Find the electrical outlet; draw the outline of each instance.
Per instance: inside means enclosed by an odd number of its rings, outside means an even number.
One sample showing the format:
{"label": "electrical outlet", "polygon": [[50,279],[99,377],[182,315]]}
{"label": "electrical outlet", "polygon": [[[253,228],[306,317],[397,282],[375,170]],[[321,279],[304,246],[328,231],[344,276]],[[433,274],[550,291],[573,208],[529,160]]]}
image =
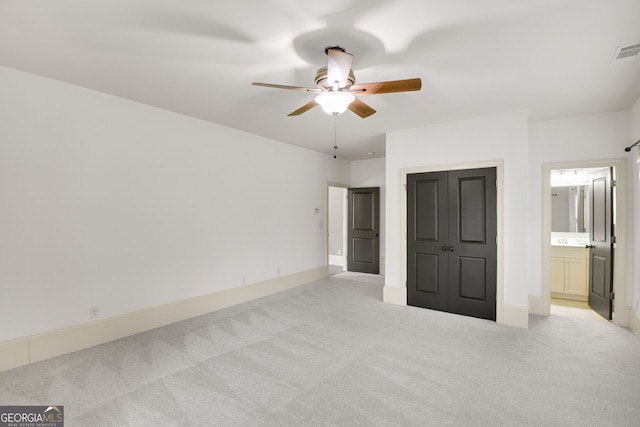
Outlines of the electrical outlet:
{"label": "electrical outlet", "polygon": [[242,278],[242,283],[243,285],[246,284],[246,278],[244,275]]}
{"label": "electrical outlet", "polygon": [[90,319],[95,319],[99,317],[99,306],[91,306],[89,310],[89,315]]}
{"label": "electrical outlet", "polygon": [[280,276],[281,272],[280,268],[278,266],[277,271],[277,276]]}

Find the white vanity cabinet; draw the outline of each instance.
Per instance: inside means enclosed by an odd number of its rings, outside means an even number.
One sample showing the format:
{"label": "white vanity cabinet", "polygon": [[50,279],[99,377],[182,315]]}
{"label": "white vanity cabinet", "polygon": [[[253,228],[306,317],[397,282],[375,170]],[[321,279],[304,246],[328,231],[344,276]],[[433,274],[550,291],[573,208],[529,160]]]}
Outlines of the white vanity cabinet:
{"label": "white vanity cabinet", "polygon": [[551,268],[551,297],[560,298],[588,301],[589,263],[589,256],[588,249],[583,247],[568,247],[552,246],[551,253],[552,257]]}

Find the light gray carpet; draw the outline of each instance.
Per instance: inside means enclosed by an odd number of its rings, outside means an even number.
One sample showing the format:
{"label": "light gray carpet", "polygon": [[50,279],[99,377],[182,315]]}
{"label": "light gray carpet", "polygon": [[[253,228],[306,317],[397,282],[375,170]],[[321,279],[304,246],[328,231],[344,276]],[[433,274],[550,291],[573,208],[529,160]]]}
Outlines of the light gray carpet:
{"label": "light gray carpet", "polygon": [[337,265],[330,265],[328,266],[329,270],[329,275],[331,276],[342,273],[344,270],[343,266]]}
{"label": "light gray carpet", "polygon": [[501,326],[493,322],[422,309],[383,304],[381,278],[353,275],[337,276],[253,302],[26,367],[0,373],[0,405],[65,405],[66,426],[156,426],[160,425],[273,426],[440,426],[445,425],[640,426],[640,344],[628,330],[604,322],[555,316],[531,318],[530,330]]}

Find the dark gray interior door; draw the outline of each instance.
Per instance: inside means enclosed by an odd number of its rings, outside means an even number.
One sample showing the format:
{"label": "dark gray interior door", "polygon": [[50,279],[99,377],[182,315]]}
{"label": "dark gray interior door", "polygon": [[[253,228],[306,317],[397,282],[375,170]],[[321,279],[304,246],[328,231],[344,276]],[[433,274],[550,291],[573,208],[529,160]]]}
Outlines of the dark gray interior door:
{"label": "dark gray interior door", "polygon": [[444,311],[448,311],[449,252],[448,197],[447,172],[432,172],[434,173],[411,174],[407,176],[408,247],[407,252],[407,299],[409,305]]}
{"label": "dark gray interior door", "polygon": [[591,217],[589,230],[590,238],[589,291],[589,306],[608,320],[612,319],[613,254],[613,233],[611,168],[590,174],[591,210]]}
{"label": "dark gray interior door", "polygon": [[494,320],[496,316],[497,261],[496,174],[495,167],[479,169],[413,174],[407,176],[407,292],[409,305],[440,310]]}
{"label": "dark gray interior door", "polygon": [[449,186],[449,311],[476,317],[496,320],[497,259],[496,172],[495,168],[482,169],[451,171],[448,178]]}
{"label": "dark gray interior door", "polygon": [[368,188],[348,188],[348,239],[347,270],[349,271],[379,274],[379,241],[380,225],[379,214],[380,210],[379,191],[378,186]]}

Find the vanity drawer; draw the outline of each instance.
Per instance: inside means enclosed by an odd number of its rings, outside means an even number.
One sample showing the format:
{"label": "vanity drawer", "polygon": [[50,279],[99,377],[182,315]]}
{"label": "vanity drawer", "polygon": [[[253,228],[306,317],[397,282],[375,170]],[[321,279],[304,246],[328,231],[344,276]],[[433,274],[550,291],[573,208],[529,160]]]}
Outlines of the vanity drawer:
{"label": "vanity drawer", "polygon": [[554,257],[561,258],[584,259],[589,259],[588,249],[583,247],[566,247],[552,246],[551,251],[551,256]]}

